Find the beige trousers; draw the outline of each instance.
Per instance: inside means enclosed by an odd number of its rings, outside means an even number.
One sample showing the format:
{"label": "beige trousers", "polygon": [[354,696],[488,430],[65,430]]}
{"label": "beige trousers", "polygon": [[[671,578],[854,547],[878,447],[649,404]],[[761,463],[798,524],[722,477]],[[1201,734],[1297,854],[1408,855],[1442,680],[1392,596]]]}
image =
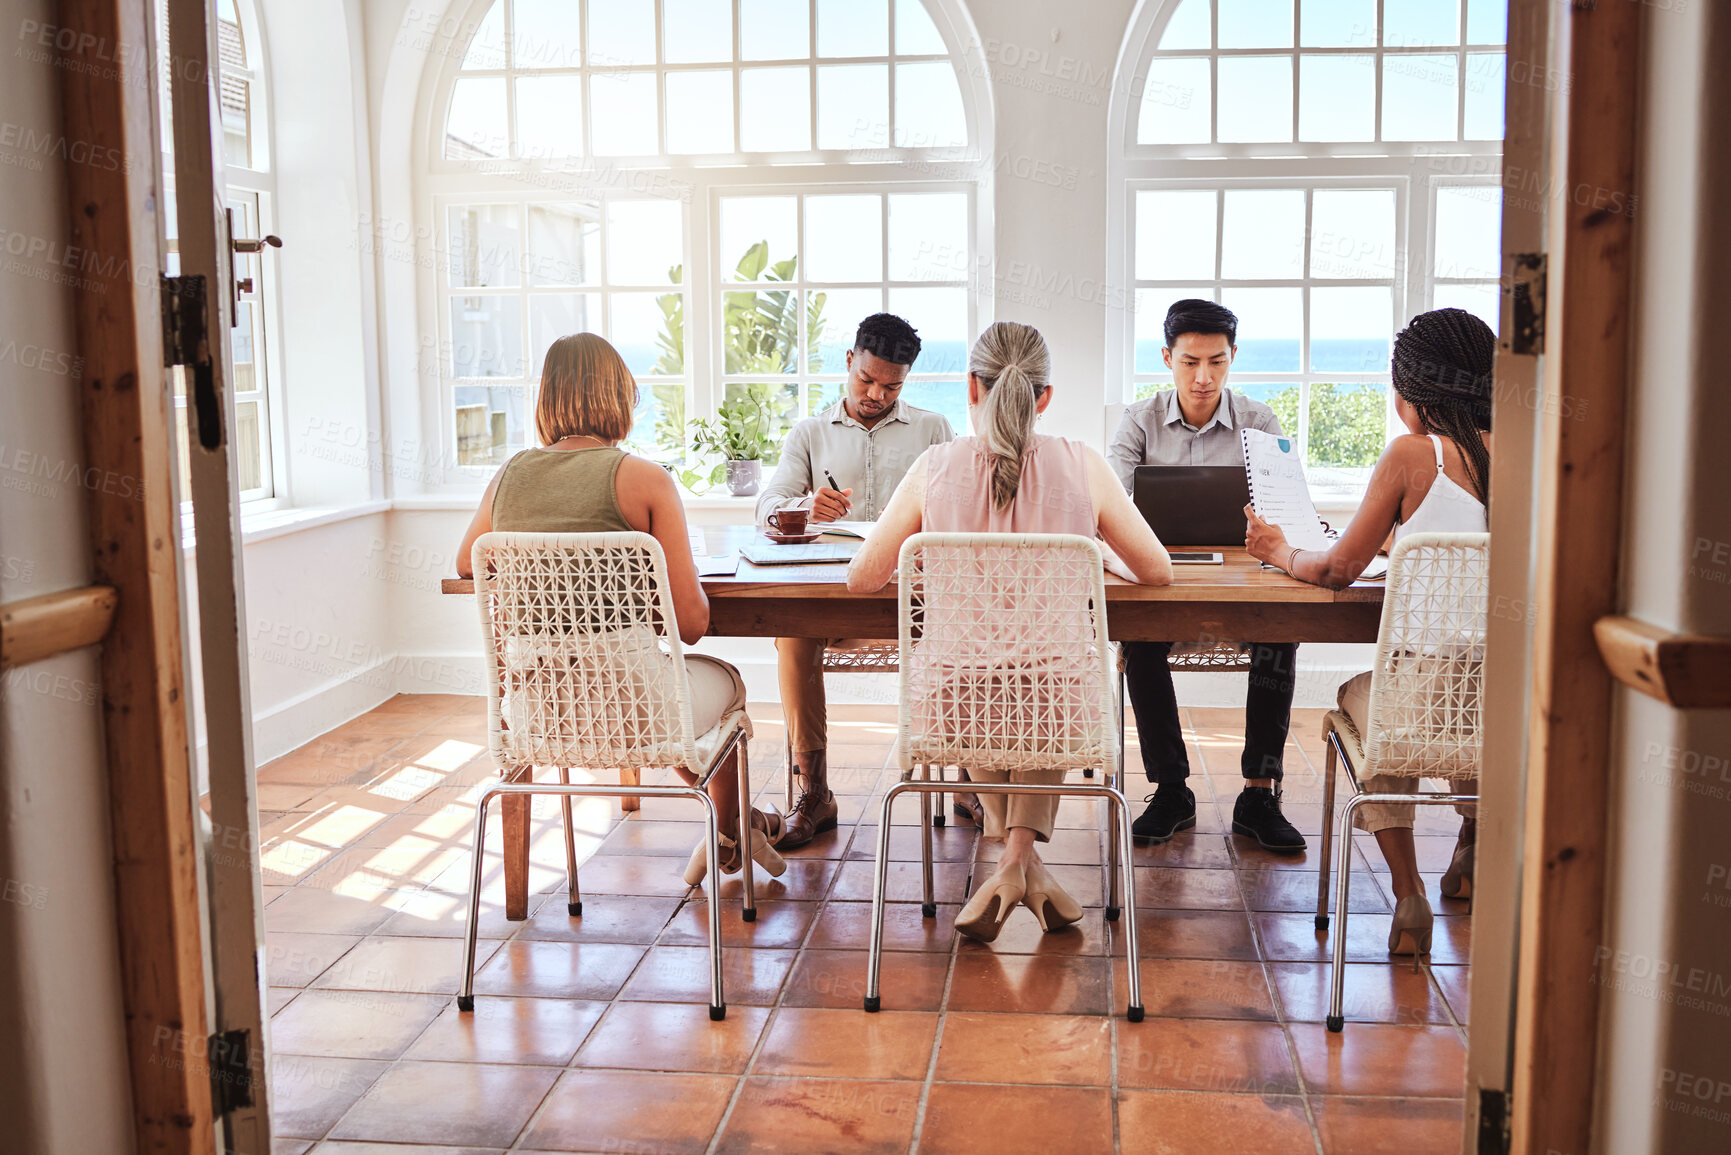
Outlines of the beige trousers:
{"label": "beige trousers", "polygon": [[[1342,684],[1337,695],[1338,706],[1349,716],[1360,735],[1368,740],[1367,728],[1373,672],[1365,671]],[[1372,832],[1394,828],[1413,828],[1415,807],[1410,805],[1367,803],[1354,810],[1354,826]],[[1421,779],[1406,775],[1375,774],[1362,779],[1360,783],[1365,793],[1417,793]],[[1478,783],[1472,780],[1450,780],[1449,785],[1456,793],[1477,793]],[[1466,817],[1477,812],[1474,804],[1457,804],[1455,810]]]}
{"label": "beige trousers", "polygon": [[[1008,828],[1025,827],[1034,830],[1037,842],[1050,842],[1059,800],[1056,795],[1038,794],[1003,794],[992,792],[983,792],[978,795],[984,813],[986,837],[1002,839]],[[1039,785],[1059,785],[1066,775],[1063,770],[1039,770],[1010,772],[969,769],[968,776],[971,781],[981,783],[1025,783]]]}

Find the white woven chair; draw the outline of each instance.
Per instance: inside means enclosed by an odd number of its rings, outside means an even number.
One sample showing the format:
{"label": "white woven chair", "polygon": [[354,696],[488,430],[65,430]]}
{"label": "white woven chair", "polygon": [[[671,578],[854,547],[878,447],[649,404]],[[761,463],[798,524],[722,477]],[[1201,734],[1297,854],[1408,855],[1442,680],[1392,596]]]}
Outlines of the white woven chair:
{"label": "white woven chair", "polygon": [[[743,710],[727,715],[707,734],[694,734],[689,688],[662,548],[652,536],[635,532],[580,534],[494,532],[482,535],[473,546],[473,571],[487,659],[489,749],[506,780],[487,789],[477,803],[459,1010],[473,1011],[473,978],[486,820],[493,799],[552,794],[561,798],[566,841],[569,914],[582,915],[570,806],[572,796],[662,796],[691,798],[703,807],[712,884],[708,906],[712,979],[710,1018],[724,1018],[719,897],[713,864],[720,861],[717,816],[704,787],[730,752],[736,751],[741,805],[751,798],[747,759],[749,723]],[[570,784],[570,767],[639,770],[646,767],[682,767],[698,775],[699,785]],[[744,920],[755,919],[752,859],[743,854]],[[535,765],[559,767],[560,783],[535,783],[530,776]]]}
{"label": "white woven chair", "polygon": [[1481,704],[1487,621],[1488,534],[1414,533],[1405,537],[1392,549],[1379,632],[1365,738],[1343,710],[1332,710],[1324,717],[1325,767],[1317,930],[1329,927],[1328,889],[1337,759],[1344,769],[1353,794],[1342,808],[1332,962],[1331,1004],[1326,1026],[1335,1033],[1343,1030],[1344,966],[1354,811],[1364,804],[1440,805],[1475,802],[1478,795],[1422,791],[1411,794],[1365,794],[1360,778],[1376,775],[1478,781],[1482,754]]}
{"label": "white woven chair", "polygon": [[[1100,551],[1092,540],[1072,535],[920,533],[905,541],[899,556],[900,709],[898,745],[903,775],[886,791],[879,824],[865,1010],[880,1010],[879,978],[893,802],[903,793],[919,792],[922,804],[923,915],[934,918],[931,795],[946,788],[929,770],[948,765],[1002,771],[1105,768],[1107,782],[1075,781],[1052,785],[973,782],[970,788],[980,793],[1040,793],[1108,799],[1117,836],[1128,846],[1131,816],[1117,780],[1112,661],[1105,623],[1105,595]],[[1143,1019],[1130,859],[1122,860],[1129,1020]]]}

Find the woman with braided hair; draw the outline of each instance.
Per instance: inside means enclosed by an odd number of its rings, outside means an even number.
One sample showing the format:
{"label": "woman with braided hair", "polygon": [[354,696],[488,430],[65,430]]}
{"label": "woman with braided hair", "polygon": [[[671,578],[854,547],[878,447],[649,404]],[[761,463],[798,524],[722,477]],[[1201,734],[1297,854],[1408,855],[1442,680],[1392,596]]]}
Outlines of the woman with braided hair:
{"label": "woman with braided hair", "polygon": [[[1391,366],[1397,413],[1410,433],[1393,439],[1378,461],[1357,515],[1328,551],[1308,551],[1291,547],[1278,527],[1264,521],[1247,505],[1247,549],[1252,555],[1304,581],[1339,590],[1357,579],[1384,545],[1413,531],[1486,533],[1491,444],[1490,431],[1495,335],[1481,319],[1461,309],[1440,309],[1418,315],[1396,338]],[[1433,919],[1417,867],[1410,805],[1365,805],[1356,812],[1356,824],[1373,832],[1389,866],[1397,903],[1389,940],[1390,953],[1423,953],[1429,950]],[[1451,864],[1440,885],[1444,897],[1470,897],[1475,821],[1468,806]],[[1339,704],[1361,730],[1368,715],[1371,675],[1366,671],[1340,687]],[[1414,778],[1376,775],[1363,782],[1367,792],[1411,793],[1418,787]]]}

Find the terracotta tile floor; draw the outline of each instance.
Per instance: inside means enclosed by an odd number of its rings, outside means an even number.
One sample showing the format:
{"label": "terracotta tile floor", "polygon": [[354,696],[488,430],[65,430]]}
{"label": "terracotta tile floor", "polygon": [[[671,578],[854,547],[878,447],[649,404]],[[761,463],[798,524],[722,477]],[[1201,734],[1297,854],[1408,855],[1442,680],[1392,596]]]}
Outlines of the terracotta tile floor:
{"label": "terracotta tile floor", "polygon": [[[920,917],[916,801],[896,815],[881,1014],[863,1013],[871,867],[894,727],[893,707],[835,707],[831,727],[843,823],[792,857],[784,878],[759,882],[759,921],[741,922],[738,876],[722,885],[727,1019],[707,1019],[706,898],[677,877],[701,830],[692,804],[653,798],[624,820],[610,798],[576,804],[585,917],[567,917],[557,802],[535,802],[529,920],[504,920],[498,855],[488,858],[473,1015],[456,1012],[473,796],[491,777],[477,698],[403,695],[260,770],[273,1057],[271,1090],[280,1151],[299,1152],[903,1152],[1346,1152],[1454,1153],[1460,1142],[1470,924],[1465,906],[1434,895],[1458,821],[1450,813],[1420,812],[1417,843],[1439,916],[1433,958],[1421,967],[1391,963],[1382,949],[1391,899],[1374,842],[1362,841],[1355,858],[1346,1033],[1325,1032],[1328,945],[1312,926],[1318,855],[1271,856],[1229,834],[1241,728],[1238,711],[1186,710],[1199,812],[1197,830],[1135,853],[1146,1021],[1125,1022],[1121,932],[1103,919],[1095,803],[1066,801],[1045,858],[1090,911],[1075,930],[1047,936],[1020,910],[991,947],[960,939],[951,930],[959,905],[998,851],[960,822],[936,832],[938,918]],[[1304,830],[1319,830],[1319,711],[1298,711],[1287,759],[1287,812]],[[751,753],[761,805],[781,797],[781,721],[774,705],[758,708]]]}

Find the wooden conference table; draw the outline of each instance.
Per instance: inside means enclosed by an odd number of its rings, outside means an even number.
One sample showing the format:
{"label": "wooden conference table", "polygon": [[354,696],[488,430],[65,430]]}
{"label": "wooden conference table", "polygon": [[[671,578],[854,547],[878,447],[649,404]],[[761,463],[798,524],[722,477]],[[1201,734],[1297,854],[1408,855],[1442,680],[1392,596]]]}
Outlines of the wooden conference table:
{"label": "wooden conference table", "polygon": [[[1224,565],[1175,565],[1172,586],[1143,587],[1106,575],[1108,633],[1114,640],[1309,642],[1375,642],[1381,610],[1383,582],[1362,582],[1337,592],[1300,582],[1277,570],[1265,570],[1241,548],[1222,550]],[[853,594],[846,589],[844,564],[756,566],[742,560],[735,575],[701,579],[711,607],[710,636],[895,639],[897,635],[897,593],[894,584],[875,594]],[[758,533],[752,526],[705,527],[706,549],[715,556],[737,551]],[[441,585],[445,594],[473,594],[473,582],[449,577]]]}
{"label": "wooden conference table", "polygon": [[[1108,634],[1114,640],[1306,642],[1375,642],[1383,597],[1382,582],[1363,582],[1336,592],[1298,581],[1277,570],[1265,570],[1241,548],[1222,550],[1223,565],[1178,565],[1170,587],[1143,587],[1106,575]],[[894,584],[875,594],[853,594],[846,589],[844,564],[756,566],[741,559],[735,575],[700,579],[710,603],[710,636],[894,639],[898,636],[898,600]],[[501,799],[507,919],[527,918],[528,808],[521,796]],[[752,526],[704,527],[706,551],[717,556],[737,551],[758,533]],[[472,579],[447,578],[441,583],[444,594],[473,594]],[[635,799],[624,799],[623,807],[635,810]]]}

